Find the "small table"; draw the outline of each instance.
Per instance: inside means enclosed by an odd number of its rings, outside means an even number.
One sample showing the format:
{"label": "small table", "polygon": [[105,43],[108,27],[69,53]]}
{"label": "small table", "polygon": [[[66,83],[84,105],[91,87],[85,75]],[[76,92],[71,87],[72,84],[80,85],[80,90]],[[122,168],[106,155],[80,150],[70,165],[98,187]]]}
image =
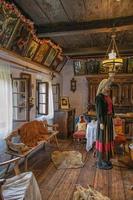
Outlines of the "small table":
{"label": "small table", "polygon": [[87,142],[86,145],[86,150],[88,151],[92,149],[93,145],[93,144],[96,140],[96,133],[97,125],[97,121],[93,120],[91,122],[87,124],[86,135]]}

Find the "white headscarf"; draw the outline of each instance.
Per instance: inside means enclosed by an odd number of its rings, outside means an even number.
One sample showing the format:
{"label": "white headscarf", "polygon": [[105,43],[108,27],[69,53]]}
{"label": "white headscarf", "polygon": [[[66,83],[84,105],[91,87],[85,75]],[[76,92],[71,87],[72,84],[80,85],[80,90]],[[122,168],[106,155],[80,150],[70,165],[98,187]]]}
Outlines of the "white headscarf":
{"label": "white headscarf", "polygon": [[110,87],[111,84],[114,80],[115,73],[109,73],[109,75],[108,79],[103,79],[100,83],[98,87],[96,95],[99,95],[97,94],[102,93],[102,91],[106,86]]}
{"label": "white headscarf", "polygon": [[97,95],[101,93],[102,93],[102,91],[106,86],[110,86],[110,80],[108,79],[103,79],[100,83],[98,87],[96,95]]}

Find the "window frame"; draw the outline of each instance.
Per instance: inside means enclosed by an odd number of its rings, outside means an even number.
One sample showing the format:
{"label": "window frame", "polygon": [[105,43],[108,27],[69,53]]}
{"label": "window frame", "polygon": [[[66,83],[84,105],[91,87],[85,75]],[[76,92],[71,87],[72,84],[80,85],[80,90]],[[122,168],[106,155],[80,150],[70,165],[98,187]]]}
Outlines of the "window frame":
{"label": "window frame", "polygon": [[[54,84],[52,84],[53,98],[54,107],[54,111],[59,110],[60,104],[60,84],[58,83]],[[54,86],[55,88],[56,93],[54,93]],[[58,100],[56,101],[55,102],[56,96]],[[57,104],[57,108],[56,110],[56,106]]]}
{"label": "window frame", "polygon": [[[43,82],[39,81],[37,81],[37,115],[48,115],[49,100],[49,86],[48,82],[44,82],[43,80]],[[45,101],[47,103],[40,103],[40,94],[46,94]],[[40,92],[40,88],[39,90],[40,86],[40,85],[44,84],[45,84],[46,88],[46,92],[44,93]],[[40,105],[42,105],[42,104],[46,105],[46,112],[42,113],[41,111],[40,113]]]}
{"label": "window frame", "polygon": [[[24,106],[24,107],[26,111],[26,115],[24,116],[27,118],[23,119],[14,119],[14,115],[13,118],[13,123],[20,122],[24,122],[29,121],[30,112],[29,114],[30,110],[29,112],[29,100],[28,96],[29,98],[28,94],[29,96],[28,80],[25,78],[18,78],[12,77],[12,99],[13,99],[15,94],[18,95],[19,95],[25,92],[14,92],[13,83],[15,80],[20,81],[24,80],[26,84],[26,89],[25,94],[26,94],[25,98],[26,102],[26,106]],[[19,106],[14,106],[14,105],[13,103],[12,107],[14,111],[14,108],[23,109],[18,105]]]}

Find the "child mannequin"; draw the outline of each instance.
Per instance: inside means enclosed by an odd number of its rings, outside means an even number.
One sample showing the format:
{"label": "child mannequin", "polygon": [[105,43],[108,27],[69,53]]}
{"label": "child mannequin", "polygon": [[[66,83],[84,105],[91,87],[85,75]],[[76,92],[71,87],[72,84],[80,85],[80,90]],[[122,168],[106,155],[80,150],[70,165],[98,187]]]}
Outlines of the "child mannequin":
{"label": "child mannequin", "polygon": [[83,115],[81,115],[79,119],[79,122],[77,124],[77,130],[80,131],[86,131],[87,123],[85,120]]}

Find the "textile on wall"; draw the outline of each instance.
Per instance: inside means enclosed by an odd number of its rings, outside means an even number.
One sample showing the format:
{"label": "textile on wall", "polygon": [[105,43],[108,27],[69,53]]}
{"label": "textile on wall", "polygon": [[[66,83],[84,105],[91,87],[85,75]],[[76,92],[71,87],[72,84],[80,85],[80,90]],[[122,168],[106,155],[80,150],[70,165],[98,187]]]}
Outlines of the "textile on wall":
{"label": "textile on wall", "polygon": [[12,105],[12,83],[10,73],[10,64],[6,62],[0,61],[0,139],[2,139],[6,138],[12,129],[13,110]]}

